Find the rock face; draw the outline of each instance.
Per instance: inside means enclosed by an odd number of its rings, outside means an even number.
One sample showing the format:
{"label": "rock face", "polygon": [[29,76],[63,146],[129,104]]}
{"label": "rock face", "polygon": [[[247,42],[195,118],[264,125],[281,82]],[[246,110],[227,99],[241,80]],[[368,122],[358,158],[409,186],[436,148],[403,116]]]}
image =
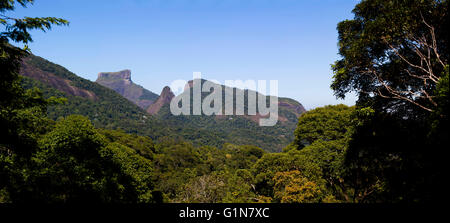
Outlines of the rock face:
{"label": "rock face", "polygon": [[127,69],[127,70],[120,71],[118,72],[102,72],[98,74],[98,79],[96,80],[111,80],[113,79],[122,80],[130,84],[132,83],[131,78],[131,71]]}
{"label": "rock face", "polygon": [[75,96],[79,96],[85,98],[93,100],[97,100],[97,96],[91,91],[74,86],[72,82],[68,79],[55,75],[54,73],[45,71],[29,63],[31,62],[30,58],[25,58],[22,62],[21,66],[20,75],[28,77],[41,82],[50,86],[69,95]]}
{"label": "rock face", "polygon": [[[279,97],[278,100],[279,115],[278,117],[279,121],[284,123],[289,121],[295,125],[297,124],[297,120],[302,114],[306,112],[306,110],[303,105],[295,100],[288,98],[283,98]],[[251,116],[247,115],[243,115],[242,117],[246,118],[258,124],[261,118],[267,118],[267,114],[265,117],[259,113]],[[189,93],[193,87],[193,80],[189,80],[184,89],[185,90],[184,94]],[[235,95],[237,91],[241,91],[241,93],[245,95],[245,101],[247,101],[248,94],[249,90],[245,90],[233,88],[235,93],[232,93]],[[223,94],[226,95],[225,89],[230,87],[223,85],[218,85],[223,90]],[[269,97],[257,92],[256,91],[257,97]],[[208,80],[201,79],[202,83],[206,82]],[[219,116],[217,118],[221,119],[225,117]]]}
{"label": "rock face", "polygon": [[[147,109],[147,112],[151,114],[154,118],[164,120],[172,126],[176,126],[174,131],[177,135],[181,135],[192,140],[199,145],[205,145],[205,142],[209,142],[219,145],[224,142],[229,142],[238,145],[255,145],[271,152],[280,152],[286,146],[293,141],[298,119],[305,110],[303,106],[298,101],[288,98],[278,98],[278,123],[274,126],[259,126],[260,119],[269,117],[267,115],[263,115],[257,111],[256,115],[248,115],[248,103],[249,93],[255,93],[258,98],[263,97],[269,100],[269,97],[256,92],[245,89],[234,88],[218,84],[212,84],[215,90],[222,91],[222,115],[175,115],[170,112],[170,103],[173,98],[173,94],[168,87],[164,88],[158,100]],[[193,113],[193,80],[186,83],[183,93],[177,96],[190,96],[190,112]],[[224,105],[226,96],[233,96],[233,115],[224,115],[225,107]],[[244,95],[244,115],[236,115],[237,97],[238,93]],[[211,88],[210,91],[201,93],[202,104],[211,94]],[[203,84],[208,80],[201,79]],[[234,95],[229,95],[232,91]]]}
{"label": "rock face", "polygon": [[279,98],[279,102],[278,104],[280,108],[283,108],[292,111],[298,117],[302,114],[306,112],[306,110],[303,105],[296,101],[292,99],[284,98]]}
{"label": "rock face", "polygon": [[103,86],[107,87],[115,91],[136,104],[141,108],[146,109],[152,104],[153,104],[158,97],[158,95],[134,83],[131,79],[131,70],[124,70],[117,72],[103,72],[99,73],[96,82]]}
{"label": "rock face", "polygon": [[153,104],[148,107],[147,112],[152,115],[157,114],[164,105],[169,104],[170,104],[171,100],[176,96],[174,94],[168,86],[164,87],[160,95],[157,100]]}
{"label": "rock face", "polygon": [[[22,67],[21,74],[31,78],[24,78],[28,87],[39,87],[46,95],[60,97],[60,91],[66,94],[69,103],[56,107],[50,111],[49,117],[54,120],[61,116],[76,114],[84,115],[92,120],[97,120],[96,125],[101,128],[109,128],[118,126],[130,132],[155,138],[164,137],[172,137],[190,142],[197,146],[211,146],[220,147],[228,142],[237,145],[254,145],[271,152],[278,152],[293,141],[299,114],[304,109],[299,102],[288,98],[279,98],[279,122],[274,127],[258,126],[258,120],[263,116],[259,114],[254,116],[224,115],[207,116],[183,115],[175,116],[170,111],[170,103],[173,99],[174,95],[168,86],[163,89],[160,96],[156,96],[152,105],[146,109],[147,113],[142,109],[138,108],[134,103],[119,94],[128,95],[134,89],[144,92],[143,88],[133,83],[130,71],[126,71],[99,74],[98,82],[116,89],[119,93],[113,92],[98,84],[77,76],[61,66],[57,65],[38,57],[32,55],[25,59]],[[139,93],[140,97],[134,96],[133,98],[145,98],[145,94]],[[188,83],[185,93],[190,93],[191,90]],[[203,93],[202,98],[208,97],[209,93]],[[149,113],[155,114],[151,117],[147,117]],[[81,97],[72,97],[72,95]],[[225,86],[221,86],[224,90]]]}

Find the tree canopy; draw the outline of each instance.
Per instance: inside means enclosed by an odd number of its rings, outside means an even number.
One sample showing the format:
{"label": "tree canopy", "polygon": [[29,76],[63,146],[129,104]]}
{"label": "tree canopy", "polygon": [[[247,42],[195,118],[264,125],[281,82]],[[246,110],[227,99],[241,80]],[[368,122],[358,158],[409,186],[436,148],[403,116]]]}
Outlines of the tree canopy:
{"label": "tree canopy", "polygon": [[334,74],[332,88],[337,96],[343,98],[347,92],[356,92],[359,97],[359,103],[374,103],[379,102],[376,106],[385,111],[403,110],[412,106],[429,112],[435,110],[437,106],[433,95],[437,84],[442,77],[445,69],[448,65],[448,11],[448,0],[396,0],[392,1],[374,0],[365,0],[355,6],[353,19],[340,22],[337,27],[339,35],[339,54],[343,57],[333,65]]}
{"label": "tree canopy", "polygon": [[346,173],[344,178],[353,192],[353,200],[357,202],[404,201],[424,201],[438,198],[436,187],[442,184],[444,164],[443,153],[448,142],[448,111],[448,83],[448,0],[396,0],[392,1],[374,0],[364,0],[355,6],[353,19],[343,21],[338,24],[339,44],[339,54],[343,57],[332,66],[334,74],[331,86],[337,97],[343,98],[348,92],[355,92],[358,96],[352,132],[348,144],[345,160]]}
{"label": "tree canopy", "polygon": [[[183,137],[162,137],[155,142],[149,134],[158,134],[166,130],[166,126],[148,119],[140,109],[112,91],[80,78],[61,67],[28,54],[27,44],[32,40],[29,30],[35,29],[48,30],[53,25],[67,25],[67,21],[56,18],[13,18],[6,15],[17,7],[32,4],[32,0],[0,0],[0,22],[5,29],[0,36],[0,170],[0,202],[22,203],[27,202],[68,203],[86,202],[103,203],[202,202],[273,202],[296,203],[357,202],[423,202],[440,200],[444,189],[444,172],[449,130],[448,35],[448,1],[428,0],[362,0],[353,10],[355,18],[338,23],[340,59],[333,66],[334,75],[331,87],[338,97],[344,97],[346,93],[354,91],[359,95],[356,106],[334,105],[317,108],[302,114],[299,118],[292,143],[281,152],[272,153],[252,145],[242,145],[243,137],[231,144],[224,139],[239,139],[235,135],[209,134],[200,125],[217,122],[207,119],[190,118],[191,127],[179,132]],[[56,76],[72,81],[75,86],[89,88],[102,101],[88,102],[74,95],[69,96],[47,86],[44,94],[32,86],[42,86],[18,75],[21,64],[27,55],[30,63],[38,64],[42,72],[51,72]],[[58,114],[50,104],[68,102],[68,108],[82,110],[86,116],[76,115],[67,111]],[[228,124],[246,126],[247,119],[227,122]],[[262,131],[267,137],[282,130],[276,129]],[[260,137],[254,135],[254,140],[266,145]],[[25,44],[23,50],[12,44]],[[255,127],[241,130],[252,133]],[[127,130],[138,128],[134,133]],[[221,143],[211,144],[218,139]],[[183,139],[197,139],[190,142]]]}

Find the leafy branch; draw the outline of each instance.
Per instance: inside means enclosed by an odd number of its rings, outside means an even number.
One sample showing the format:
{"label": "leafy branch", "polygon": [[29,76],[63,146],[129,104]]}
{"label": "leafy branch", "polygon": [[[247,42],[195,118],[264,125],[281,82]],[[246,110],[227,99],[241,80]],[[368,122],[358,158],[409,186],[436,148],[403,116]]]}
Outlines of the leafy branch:
{"label": "leafy branch", "polygon": [[0,41],[4,43],[11,41],[25,44],[25,49],[28,49],[26,44],[33,41],[30,33],[28,32],[31,30],[37,29],[41,30],[45,32],[51,29],[52,25],[69,25],[69,23],[66,19],[51,17],[41,17],[31,18],[33,17],[16,18],[8,16],[4,13],[14,10],[16,1],[23,7],[27,7],[27,4],[31,4],[35,1],[31,0],[0,0],[0,24],[4,27],[4,31],[0,33]]}

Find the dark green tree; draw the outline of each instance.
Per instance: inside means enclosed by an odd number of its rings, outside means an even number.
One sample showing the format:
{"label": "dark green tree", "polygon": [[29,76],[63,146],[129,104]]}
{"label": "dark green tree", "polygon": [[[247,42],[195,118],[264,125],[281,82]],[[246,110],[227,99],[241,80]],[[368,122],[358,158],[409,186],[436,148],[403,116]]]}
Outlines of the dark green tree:
{"label": "dark green tree", "polygon": [[[20,84],[19,72],[21,59],[26,56],[29,51],[27,44],[32,41],[29,31],[35,29],[39,29],[43,31],[50,30],[52,25],[65,25],[69,24],[66,20],[52,17],[36,18],[25,17],[23,18],[14,18],[7,15],[7,13],[14,10],[17,5],[25,7],[34,1],[32,0],[20,0],[16,1],[12,0],[0,0],[0,23],[2,26],[2,31],[0,34],[0,64],[1,68],[0,95],[0,106],[4,109],[13,109],[17,108],[30,107],[29,101],[31,97],[25,93]],[[10,45],[12,43],[25,44],[23,49]]]}
{"label": "dark green tree", "polygon": [[[365,0],[355,6],[353,11],[355,18],[338,23],[339,41],[339,54],[343,57],[333,65],[334,74],[332,88],[338,97],[344,98],[346,93],[353,91],[358,94],[359,104],[376,105],[376,109],[387,111],[407,111],[416,107],[421,111],[432,111],[436,109],[437,105],[433,96],[436,85],[439,81],[448,62],[448,4],[448,0],[396,0],[392,1],[376,0]],[[412,117],[415,113],[404,114]]]}
{"label": "dark green tree", "polygon": [[353,124],[354,128],[346,155],[346,183],[352,185],[354,201],[361,202],[380,202],[427,201],[439,198],[438,189],[442,183],[444,162],[443,158],[444,147],[448,145],[447,137],[448,131],[443,128],[430,135],[435,126],[443,127],[442,122],[448,124],[448,113],[443,113],[448,107],[448,97],[442,97],[448,90],[448,85],[445,81],[448,76],[448,0],[443,0],[365,0],[354,6],[354,19],[344,21],[338,24],[339,40],[339,54],[343,57],[332,66],[334,73],[332,87],[337,97],[344,98],[347,93],[356,92],[358,96],[357,107]]}
{"label": "dark green tree", "polygon": [[351,116],[354,108],[343,105],[336,105],[334,106],[327,106],[314,109],[303,114],[299,119],[297,127],[295,131],[295,138],[293,143],[289,148],[301,149],[308,145],[309,145],[318,140],[328,141],[341,139],[345,137],[351,127]]}
{"label": "dark green tree", "polygon": [[[298,125],[295,134],[295,139],[292,144],[284,150],[290,154],[300,154],[305,158],[302,165],[306,167],[314,167],[320,169],[320,178],[324,180],[327,192],[339,200],[347,202],[353,202],[352,196],[354,196],[352,188],[344,179],[345,175],[345,169],[344,162],[349,142],[354,129],[355,108],[340,104],[342,105],[327,106],[314,109],[303,114],[299,119]],[[325,193],[325,188],[321,190]]]}
{"label": "dark green tree", "polygon": [[56,125],[54,129],[41,138],[39,143],[42,149],[35,153],[32,158],[34,166],[29,181],[34,188],[27,197],[20,197],[23,201],[32,200],[51,202],[113,202],[129,203],[144,202],[152,202],[152,165],[150,161],[140,156],[133,150],[117,143],[108,144],[104,136],[99,134],[87,118],[74,115],[61,120]]}
{"label": "dark green tree", "polygon": [[[9,191],[16,191],[24,182],[26,177],[24,169],[28,167],[29,156],[37,149],[37,136],[43,133],[48,125],[45,119],[46,108],[48,101],[43,99],[39,91],[33,89],[25,91],[22,87],[19,72],[21,59],[28,54],[27,44],[32,41],[29,31],[35,29],[40,29],[44,31],[50,29],[52,25],[65,25],[69,23],[65,20],[51,17],[41,18],[14,18],[7,15],[7,13],[13,11],[17,5],[24,6],[34,2],[31,0],[0,0],[0,22],[2,29],[0,35],[0,133],[0,200],[7,201],[11,201]],[[25,45],[23,49],[11,45],[13,43]]]}

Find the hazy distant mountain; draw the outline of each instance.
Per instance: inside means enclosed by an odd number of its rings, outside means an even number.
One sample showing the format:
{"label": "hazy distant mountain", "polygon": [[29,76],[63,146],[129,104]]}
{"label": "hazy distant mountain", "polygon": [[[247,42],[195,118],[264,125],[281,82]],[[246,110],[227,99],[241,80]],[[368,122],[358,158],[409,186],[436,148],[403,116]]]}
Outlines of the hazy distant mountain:
{"label": "hazy distant mountain", "polygon": [[105,72],[99,73],[96,82],[115,91],[136,104],[141,108],[145,109],[151,105],[158,97],[158,95],[134,83],[131,79],[131,70],[124,70],[117,72]]}

